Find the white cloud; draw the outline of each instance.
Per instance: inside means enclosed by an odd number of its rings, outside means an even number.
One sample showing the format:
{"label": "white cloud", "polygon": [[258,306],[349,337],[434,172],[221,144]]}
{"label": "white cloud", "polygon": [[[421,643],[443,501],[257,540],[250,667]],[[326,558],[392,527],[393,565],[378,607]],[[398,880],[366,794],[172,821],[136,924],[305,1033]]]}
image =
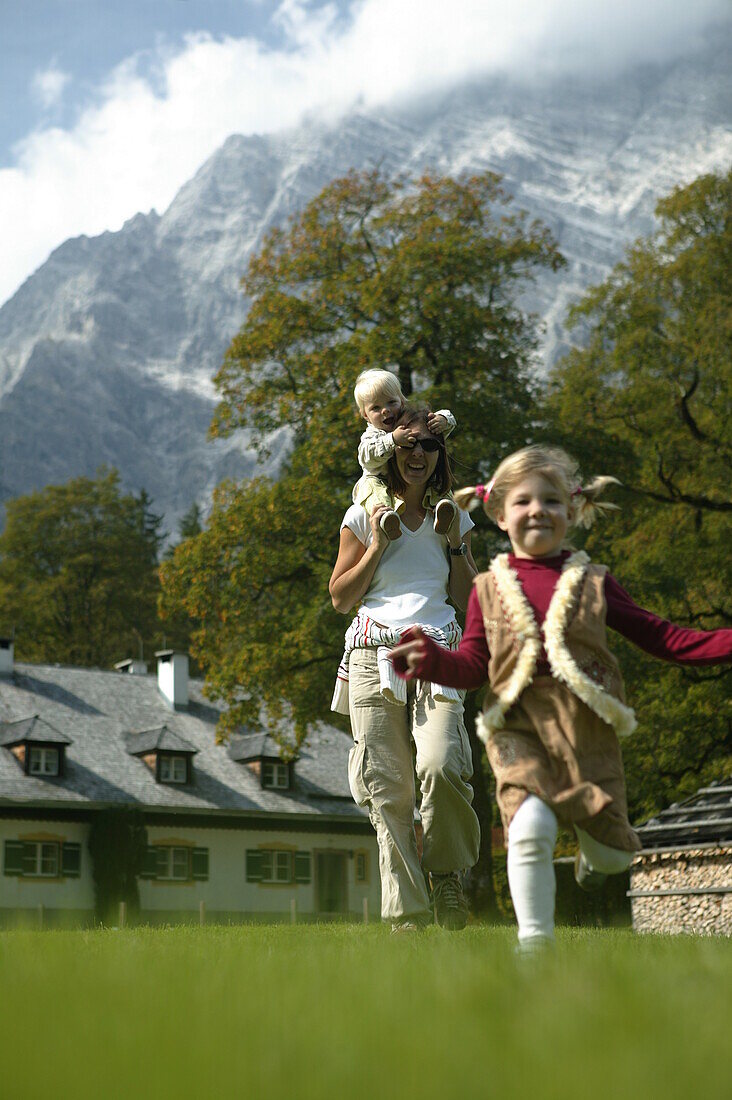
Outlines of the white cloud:
{"label": "white cloud", "polygon": [[32,78],[31,89],[33,94],[43,108],[47,109],[53,106],[60,100],[65,88],[71,79],[69,74],[64,72],[53,65],[46,69],[37,71]]}
{"label": "white cloud", "polygon": [[[614,0],[439,0],[360,0],[352,3],[348,19],[339,18],[335,5],[283,0],[274,17],[286,36],[285,46],[271,50],[255,40],[191,36],[177,52],[161,46],[154,55],[155,77],[145,77],[135,57],[118,67],[69,129],[47,127],[31,133],[15,147],[13,166],[0,170],[0,243],[4,260],[0,276],[0,303],[46,258],[50,250],[69,237],[117,228],[135,212],[166,208],[177,190],[230,133],[268,132],[297,123],[304,111],[340,111],[358,101],[370,107],[403,96],[418,95],[483,72],[505,72],[524,79],[560,71],[604,71],[641,60],[658,61],[689,49],[706,24],[726,13],[726,0]],[[39,94],[48,103],[63,92],[67,77],[53,67],[37,77]]]}

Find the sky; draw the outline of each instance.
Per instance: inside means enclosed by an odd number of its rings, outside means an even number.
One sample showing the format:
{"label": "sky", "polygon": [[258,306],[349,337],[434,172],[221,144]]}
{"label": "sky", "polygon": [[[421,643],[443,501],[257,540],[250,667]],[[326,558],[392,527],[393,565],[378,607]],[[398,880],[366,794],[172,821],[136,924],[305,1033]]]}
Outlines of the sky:
{"label": "sky", "polygon": [[729,0],[465,0],[0,0],[0,303],[4,302],[59,244],[70,237],[118,229],[136,212],[164,211],[179,188],[231,133],[265,133],[296,125],[304,112],[337,115],[359,104],[370,109],[399,98],[414,99],[469,77],[499,73],[523,81],[572,72],[618,75],[633,64],[665,62],[696,48],[709,28],[730,17]]}

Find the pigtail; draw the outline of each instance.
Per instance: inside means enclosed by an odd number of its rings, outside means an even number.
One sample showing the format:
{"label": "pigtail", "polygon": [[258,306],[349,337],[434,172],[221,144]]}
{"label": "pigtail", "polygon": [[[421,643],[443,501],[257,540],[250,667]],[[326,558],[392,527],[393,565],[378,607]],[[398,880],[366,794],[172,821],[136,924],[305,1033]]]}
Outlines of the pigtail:
{"label": "pigtail", "polygon": [[572,499],[574,506],[574,517],[573,522],[575,526],[587,528],[591,527],[595,520],[609,511],[619,510],[619,506],[613,503],[599,500],[598,498],[610,484],[622,484],[617,478],[610,476],[597,476],[589,484],[575,488],[572,495]]}
{"label": "pigtail", "polygon": [[464,510],[472,511],[481,503],[481,499],[476,493],[476,487],[467,487],[454,491],[453,496],[454,500],[458,507]]}
{"label": "pigtail", "polygon": [[495,478],[486,485],[480,484],[472,487],[468,487],[458,490],[453,493],[453,498],[458,506],[463,510],[472,511],[481,504],[487,514],[487,503]]}

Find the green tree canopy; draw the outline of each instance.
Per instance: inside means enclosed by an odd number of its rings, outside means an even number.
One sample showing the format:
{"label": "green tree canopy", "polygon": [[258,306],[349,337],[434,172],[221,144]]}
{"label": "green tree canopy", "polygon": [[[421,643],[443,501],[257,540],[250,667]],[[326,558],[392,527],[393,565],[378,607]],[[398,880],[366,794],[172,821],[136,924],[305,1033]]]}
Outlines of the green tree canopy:
{"label": "green tree canopy", "polygon": [[[705,175],[689,186],[679,188],[658,204],[659,229],[650,239],[638,241],[603,284],[591,290],[573,312],[571,320],[582,341],[555,370],[550,387],[548,418],[589,473],[610,473],[620,478],[625,488],[614,495],[624,509],[592,533],[588,543],[597,560],[605,560],[638,602],[663,616],[698,629],[732,624],[731,497],[732,449],[732,176]],[[700,781],[721,776],[732,764],[732,716],[729,705],[730,669],[681,669],[663,665],[622,642],[618,647],[640,727],[625,751],[632,809],[640,814],[696,789]]]}
{"label": "green tree canopy", "polygon": [[[522,443],[537,413],[533,360],[537,339],[537,321],[520,310],[517,297],[540,268],[557,269],[563,262],[547,229],[512,208],[497,176],[489,173],[463,180],[425,176],[415,184],[388,180],[377,171],[349,175],[325,188],[287,227],[270,233],[242,281],[252,304],[245,325],[232,343],[216,381],[221,397],[212,428],[215,436],[246,427],[261,455],[267,455],[273,434],[288,430],[292,446],[279,480],[220,486],[205,532],[182,545],[163,569],[163,609],[173,616],[183,607],[195,624],[191,650],[206,672],[207,691],[227,704],[222,731],[266,719],[286,755],[296,753],[309,725],[318,719],[337,720],[329,708],[346,621],[332,610],[327,584],[337,552],[340,521],[360,472],[355,454],[362,425],[353,406],[352,389],[360,370],[387,366],[398,374],[405,395],[416,393],[436,407],[451,407],[460,425],[452,447],[468,471],[459,480],[474,482],[507,451]],[[490,842],[491,806],[481,773],[482,752],[468,720],[476,762],[475,806],[483,825],[484,844],[470,885],[475,907],[488,908],[493,902]],[[279,736],[278,722],[289,717],[295,739]]]}
{"label": "green tree canopy", "polygon": [[151,648],[160,628],[157,618],[157,561],[162,539],[160,518],[152,513],[147,493],[136,496],[121,492],[117,470],[101,470],[95,479],[79,478],[7,502],[7,522],[0,539],[0,621],[5,629],[15,628],[17,655],[26,660],[105,666],[137,650],[141,641]]}
{"label": "green tree canopy", "polygon": [[557,269],[563,262],[547,229],[512,208],[497,176],[489,173],[463,180],[426,176],[414,184],[387,180],[375,171],[350,175],[331,184],[285,227],[269,234],[242,281],[252,307],[215,380],[221,396],[212,429],[219,436],[245,427],[262,455],[270,448],[273,433],[288,429],[292,445],[280,479],[220,486],[204,533],[182,545],[163,567],[163,609],[172,615],[183,606],[198,626],[192,637],[192,651],[206,672],[207,690],[229,705],[223,728],[259,723],[264,703],[271,722],[288,712],[300,741],[311,721],[330,716],[329,703],[346,622],[330,606],[327,583],[337,551],[339,523],[359,473],[355,451],[362,426],[353,407],[352,389],[358,372],[374,365],[396,370],[406,394],[417,392],[435,407],[452,407],[460,426],[453,447],[469,470],[460,480],[474,480],[506,451],[522,443],[536,414],[533,357],[537,341],[537,321],[520,310],[517,297],[540,268]]}

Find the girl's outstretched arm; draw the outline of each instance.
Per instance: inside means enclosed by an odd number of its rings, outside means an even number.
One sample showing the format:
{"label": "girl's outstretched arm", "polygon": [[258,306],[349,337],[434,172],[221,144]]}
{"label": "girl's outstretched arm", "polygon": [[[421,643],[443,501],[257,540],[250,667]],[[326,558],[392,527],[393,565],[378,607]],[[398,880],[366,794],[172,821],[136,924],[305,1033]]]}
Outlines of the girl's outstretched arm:
{"label": "girl's outstretched arm", "polygon": [[460,689],[472,689],[480,687],[487,679],[489,653],[483,625],[483,618],[475,588],[469,598],[465,631],[457,650],[449,651],[429,638],[417,627],[410,628],[403,633],[400,645],[391,650],[389,656],[397,673],[405,679],[421,679]]}
{"label": "girl's outstretched arm", "polygon": [[682,627],[659,617],[635,604],[630,596],[611,575],[607,574],[605,580],[605,594],[607,606],[607,625],[652,656],[672,662],[699,666],[732,663],[732,628],[704,631]]}

